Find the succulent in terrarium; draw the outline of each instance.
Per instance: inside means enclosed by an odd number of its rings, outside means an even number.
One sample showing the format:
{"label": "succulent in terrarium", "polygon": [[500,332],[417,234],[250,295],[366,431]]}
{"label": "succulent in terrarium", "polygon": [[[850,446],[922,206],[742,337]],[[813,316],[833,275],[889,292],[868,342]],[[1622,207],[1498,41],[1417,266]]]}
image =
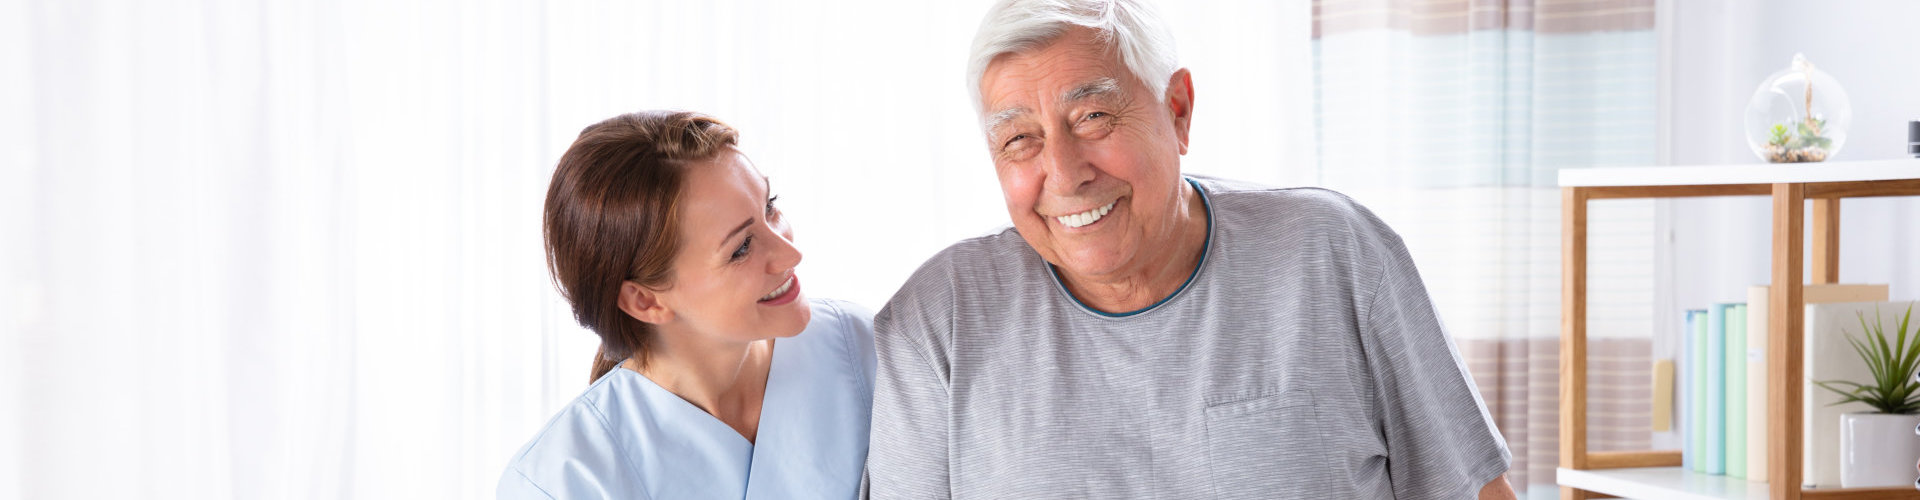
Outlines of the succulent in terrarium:
{"label": "succulent in terrarium", "polygon": [[1792,139],[1785,124],[1776,124],[1771,127],[1769,139],[1766,144],[1784,149]]}
{"label": "succulent in terrarium", "polygon": [[1775,163],[1821,162],[1837,153],[1845,140],[1847,124],[1850,120],[1850,108],[1846,94],[1832,77],[1814,67],[1804,56],[1796,54],[1789,69],[1776,73],[1761,84],[1748,105],[1746,122],[1750,147],[1761,159]]}
{"label": "succulent in terrarium", "polygon": [[1796,148],[1819,148],[1823,150],[1831,146],[1831,140],[1821,134],[1825,121],[1817,118],[1809,118],[1804,122],[1797,124],[1798,138],[1791,144]]}
{"label": "succulent in terrarium", "polygon": [[1833,141],[1822,134],[1825,124],[1823,119],[1810,117],[1802,121],[1794,124],[1795,133],[1786,133],[1786,124],[1776,124],[1767,146],[1766,158],[1769,162],[1778,163],[1819,162],[1828,158]]}

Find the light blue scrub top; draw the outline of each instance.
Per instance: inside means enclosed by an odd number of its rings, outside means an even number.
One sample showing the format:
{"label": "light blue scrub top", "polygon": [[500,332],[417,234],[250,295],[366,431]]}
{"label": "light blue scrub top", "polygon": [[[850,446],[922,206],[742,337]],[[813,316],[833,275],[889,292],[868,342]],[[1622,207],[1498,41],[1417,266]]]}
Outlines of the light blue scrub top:
{"label": "light blue scrub top", "polygon": [[813,300],[810,324],[798,336],[776,340],[755,442],[751,443],[729,426],[636,372],[618,367],[599,379],[548,423],[510,462],[496,489],[498,499],[634,499],[657,500],[704,499],[848,499],[856,497],[867,453],[873,376],[876,367],[870,311],[845,301]]}

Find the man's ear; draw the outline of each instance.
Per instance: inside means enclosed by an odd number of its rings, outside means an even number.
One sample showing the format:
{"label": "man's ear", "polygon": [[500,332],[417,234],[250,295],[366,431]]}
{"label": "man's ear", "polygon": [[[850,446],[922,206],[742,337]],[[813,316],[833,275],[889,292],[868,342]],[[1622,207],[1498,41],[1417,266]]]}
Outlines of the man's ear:
{"label": "man's ear", "polygon": [[673,313],[662,300],[660,291],[644,286],[634,281],[622,281],[618,304],[620,309],[630,316],[640,321],[651,324],[662,324],[673,320]]}
{"label": "man's ear", "polygon": [[1181,68],[1174,73],[1168,83],[1165,99],[1172,117],[1174,129],[1179,141],[1179,153],[1183,155],[1187,153],[1189,140],[1189,133],[1193,111],[1194,93],[1189,69]]}

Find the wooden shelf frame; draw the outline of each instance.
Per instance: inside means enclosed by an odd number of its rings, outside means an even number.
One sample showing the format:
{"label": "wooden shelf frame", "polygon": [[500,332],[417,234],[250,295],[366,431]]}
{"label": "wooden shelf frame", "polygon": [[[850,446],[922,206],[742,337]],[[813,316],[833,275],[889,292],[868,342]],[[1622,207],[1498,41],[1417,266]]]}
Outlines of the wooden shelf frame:
{"label": "wooden shelf frame", "polygon": [[[1802,389],[1804,333],[1803,266],[1811,264],[1811,283],[1836,283],[1839,277],[1840,200],[1849,197],[1920,196],[1920,159],[1845,163],[1823,171],[1823,166],[1683,167],[1642,167],[1636,172],[1580,172],[1575,175],[1604,174],[1569,180],[1568,171],[1562,171],[1562,339],[1560,356],[1560,467],[1578,470],[1681,466],[1680,451],[1591,452],[1587,451],[1587,293],[1588,205],[1591,200],[1737,196],[1769,196],[1772,200],[1772,286],[1777,293],[1769,293],[1767,357],[1768,425],[1768,493],[1772,500],[1829,499],[1920,499],[1920,491],[1910,487],[1863,489],[1802,489]],[[1730,173],[1736,178],[1777,177],[1779,182],[1714,183],[1714,178]],[[1561,486],[1562,499],[1607,498],[1602,494]],[[1804,181],[1808,178],[1847,177],[1851,173],[1870,180]],[[1683,179],[1697,184],[1673,184],[1663,179]],[[1635,175],[1650,176],[1652,181],[1632,181]]]}

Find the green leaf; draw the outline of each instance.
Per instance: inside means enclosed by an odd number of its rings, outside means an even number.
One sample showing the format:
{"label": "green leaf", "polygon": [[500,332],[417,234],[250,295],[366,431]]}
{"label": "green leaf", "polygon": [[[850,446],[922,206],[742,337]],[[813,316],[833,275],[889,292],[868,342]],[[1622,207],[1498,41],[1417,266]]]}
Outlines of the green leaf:
{"label": "green leaf", "polygon": [[[1860,384],[1848,381],[1814,381],[1816,385],[1833,392],[1845,398],[1849,398],[1856,397],[1855,393],[1865,387]],[[1841,389],[1836,387],[1843,384],[1856,388],[1851,391]]]}
{"label": "green leaf", "polygon": [[1817,130],[1805,121],[1796,122],[1795,127],[1798,137],[1792,140],[1787,147],[1791,149],[1799,149],[1813,147],[1824,149],[1831,147],[1831,140],[1823,135],[1824,127],[1824,121],[1815,119],[1815,123],[1821,127]]}
{"label": "green leaf", "polygon": [[1901,348],[1900,352],[1896,353],[1897,365],[1899,369],[1895,374],[1901,383],[1909,383],[1913,382],[1911,378],[1914,371],[1916,362],[1920,362],[1920,346],[1916,346],[1914,342],[1920,342],[1920,335],[1916,335],[1910,338],[1903,319],[1898,332],[1898,338],[1896,342]]}
{"label": "green leaf", "polygon": [[1878,368],[1874,370],[1876,384],[1885,387],[1886,375],[1890,367],[1891,350],[1888,345],[1884,330],[1879,328],[1878,311],[1876,305],[1876,320],[1873,326],[1869,327],[1865,321],[1863,312],[1855,312],[1864,332],[1871,331],[1871,339],[1874,343],[1873,347],[1877,347],[1875,363]]}
{"label": "green leaf", "polygon": [[[1914,348],[1913,352],[1908,352],[1907,373],[1907,377],[1903,377],[1903,381],[1907,381],[1907,383],[1920,383],[1914,379],[1914,363],[1920,362],[1920,348]],[[1901,338],[1907,338],[1907,321],[1914,316],[1914,304],[1907,304],[1907,313],[1901,316]],[[1920,342],[1920,335],[1914,335],[1914,342]]]}
{"label": "green leaf", "polygon": [[1774,124],[1770,132],[1769,144],[1783,147],[1787,145],[1789,141],[1788,130],[1785,124]]}
{"label": "green leaf", "polygon": [[1875,373],[1874,377],[1876,381],[1879,379],[1877,365],[1880,358],[1871,349],[1869,345],[1851,335],[1852,334],[1843,331],[1845,338],[1854,349],[1859,357],[1867,364],[1870,371]]}
{"label": "green leaf", "polygon": [[1843,330],[1844,337],[1872,374],[1873,378],[1869,383],[1850,381],[1815,381],[1819,386],[1842,397],[1836,404],[1858,402],[1868,405],[1883,413],[1898,414],[1920,413],[1920,379],[1915,378],[1920,369],[1920,331],[1909,329],[1915,325],[1911,321],[1913,307],[1910,303],[1894,331],[1890,335],[1885,322],[1881,321],[1881,311],[1876,307],[1876,320],[1870,324],[1866,320],[1864,312],[1856,312],[1856,318],[1862,332],[1858,335]]}

